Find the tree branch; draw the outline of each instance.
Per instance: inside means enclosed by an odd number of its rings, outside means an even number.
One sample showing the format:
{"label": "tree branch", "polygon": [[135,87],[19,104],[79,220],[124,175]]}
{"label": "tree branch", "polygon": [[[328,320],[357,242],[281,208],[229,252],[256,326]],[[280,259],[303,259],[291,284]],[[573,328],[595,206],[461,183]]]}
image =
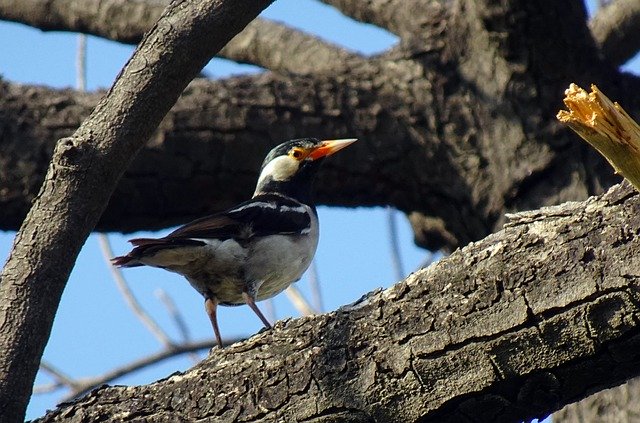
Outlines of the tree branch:
{"label": "tree branch", "polygon": [[438,0],[430,0],[427,2],[420,0],[369,0],[365,2],[356,0],[321,0],[322,2],[330,5],[336,8],[346,15],[356,20],[367,23],[373,24],[386,29],[401,37],[412,37],[414,33],[428,18],[429,9],[440,3]]}
{"label": "tree branch", "polygon": [[[22,23],[46,31],[68,31],[85,33],[128,44],[137,44],[157,20],[168,2],[164,1],[143,1],[125,2],[118,0],[53,0],[49,1],[17,0],[0,0],[0,19]],[[345,67],[347,63],[362,60],[361,56],[302,32],[278,23],[258,18],[251,23],[219,52],[218,56],[242,63],[249,63],[279,72],[306,73],[335,70]]]}
{"label": "tree branch", "polygon": [[103,259],[106,265],[109,269],[113,279],[128,308],[131,310],[134,315],[161,344],[166,348],[170,348],[174,346],[174,342],[166,332],[146,311],[138,301],[131,290],[127,281],[123,275],[121,269],[111,264],[111,258],[116,256],[113,252],[107,235],[102,233],[98,235],[98,240]]}
{"label": "tree branch", "polygon": [[638,51],[640,47],[640,2],[633,0],[617,0],[610,3],[606,6],[598,10],[597,14],[590,21],[589,26],[596,42],[605,58],[618,67],[623,64],[633,57]]}
{"label": "tree branch", "polygon": [[349,64],[353,65],[364,60],[361,55],[348,51],[336,45],[323,41],[318,38],[287,26],[264,19],[260,19],[252,22],[237,36],[230,41],[220,52],[220,56],[237,62],[254,64],[278,72],[304,73],[325,72],[338,72]]}
{"label": "tree branch", "polygon": [[[202,341],[181,343],[153,354],[151,354],[129,363],[115,368],[102,375],[78,381],[71,387],[71,392],[61,402],[70,401],[77,397],[86,393],[91,390],[124,376],[154,365],[162,361],[184,354],[210,349],[217,345],[215,340],[211,339]],[[230,345],[236,342],[240,342],[240,339],[231,339],[229,340],[224,340],[224,345]]]}
{"label": "tree branch", "polygon": [[52,0],[48,1],[32,0],[0,0],[0,19],[25,24],[44,31],[67,31],[85,33],[128,44],[137,44],[141,40],[144,33],[152,28],[169,2],[165,1],[80,0]]}
{"label": "tree branch", "polygon": [[81,247],[101,215],[118,180],[135,154],[142,146],[189,82],[218,50],[263,9],[270,1],[187,0],[171,3],[152,31],[148,33],[107,94],[72,137],[61,139],[57,145],[43,185],[17,235],[8,260],[0,277],[0,325],[3,335],[0,339],[0,420],[8,422],[22,421],[38,367],[66,281]]}
{"label": "tree branch", "polygon": [[42,422],[63,421],[66,415],[81,413],[87,419],[107,419],[135,408],[137,419],[153,415],[156,421],[211,419],[245,421],[347,420],[352,421],[512,422],[541,417],[596,390],[619,384],[640,372],[640,356],[636,353],[640,338],[640,276],[637,271],[640,261],[640,195],[627,185],[616,187],[603,197],[510,216],[511,221],[501,231],[463,249],[383,292],[376,292],[333,313],[280,322],[272,329],[214,354],[190,371],[146,386],[102,388],[72,404],[65,404],[45,417]]}
{"label": "tree branch", "polygon": [[[285,75],[264,75],[192,84],[120,185],[104,215],[98,229],[124,231],[159,228],[180,223],[229,206],[250,196],[262,157],[272,145],[286,139],[312,135],[319,137],[355,136],[364,140],[357,148],[329,162],[320,178],[318,197],[319,203],[348,206],[391,205],[410,215],[418,244],[433,249],[452,249],[481,238],[502,225],[505,212],[584,198],[617,181],[606,163],[551,121],[559,106],[560,95],[570,81],[597,83],[632,113],[640,109],[637,78],[618,74],[600,61],[585,22],[585,11],[581,1],[561,3],[549,0],[534,8],[528,2],[470,1],[425,3],[431,13],[413,39],[386,55],[377,56],[333,74]],[[7,129],[0,157],[1,200],[3,209],[1,228],[16,228],[43,178],[43,160],[48,154],[52,132],[71,131],[80,109],[76,97],[33,88],[8,86],[0,97],[0,118]]]}

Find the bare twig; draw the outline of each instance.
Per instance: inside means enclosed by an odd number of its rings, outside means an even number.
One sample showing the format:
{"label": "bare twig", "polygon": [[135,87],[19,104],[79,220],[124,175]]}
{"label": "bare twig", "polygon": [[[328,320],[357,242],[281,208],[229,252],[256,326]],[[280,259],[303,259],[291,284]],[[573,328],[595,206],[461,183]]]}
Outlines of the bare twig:
{"label": "bare twig", "polygon": [[164,306],[167,312],[174,322],[178,330],[183,341],[188,341],[191,339],[188,327],[181,313],[176,306],[172,298],[162,289],[155,289],[154,294],[160,301]]}
{"label": "bare twig", "polygon": [[[210,349],[216,345],[215,339],[206,340],[178,345],[163,350],[157,353],[152,354],[112,370],[100,376],[85,380],[80,384],[61,401],[65,402],[71,400],[87,392],[96,387],[114,380],[125,375],[129,374],[162,361],[182,354],[200,351],[206,349]],[[239,341],[242,339],[233,339],[226,341],[222,341],[225,346]]]}
{"label": "bare twig", "polygon": [[86,60],[87,40],[87,36],[84,34],[78,34],[78,43],[76,53],[76,85],[79,91],[86,92],[86,77],[87,73]]}
{"label": "bare twig", "polygon": [[273,298],[270,298],[264,301],[265,307],[265,316],[266,314],[268,320],[272,322],[276,321],[277,319],[275,305]]}
{"label": "bare twig", "polygon": [[417,270],[430,266],[435,260],[436,253],[432,252],[433,251],[428,251],[425,257],[416,270]]}
{"label": "bare twig", "polygon": [[388,221],[389,235],[391,250],[391,255],[392,263],[395,273],[396,280],[400,280],[404,278],[404,274],[403,266],[398,237],[398,233],[395,213],[396,213],[395,209],[387,206],[387,215]]}
{"label": "bare twig", "polygon": [[159,341],[167,348],[174,348],[175,344],[166,333],[143,308],[134,296],[120,270],[116,267],[110,264],[110,259],[113,254],[108,237],[104,234],[98,234],[98,238],[102,253],[104,258],[107,263],[113,277],[119,290],[128,306],[136,316]]}
{"label": "bare twig", "polygon": [[50,375],[58,384],[65,386],[71,389],[77,389],[77,387],[81,386],[81,383],[72,378],[61,371],[49,363],[44,360],[42,360],[40,364],[40,369],[44,371]]}
{"label": "bare twig", "polygon": [[[176,306],[172,298],[162,289],[157,289],[154,293],[155,295],[162,303],[178,329],[183,343],[189,343],[191,340],[189,329],[183,316],[179,309]],[[201,358],[197,353],[193,352],[188,355],[194,363],[199,362]]]}
{"label": "bare twig", "polygon": [[33,390],[33,394],[35,395],[51,393],[65,387],[66,386],[58,382],[53,382],[55,383],[43,384],[34,386]]}
{"label": "bare twig", "polygon": [[309,269],[308,274],[307,272],[312,299],[315,309],[322,313],[324,308],[322,299],[322,295],[320,282],[318,269],[317,264],[315,260],[313,260]]}
{"label": "bare twig", "polygon": [[293,305],[299,312],[302,315],[312,315],[318,313],[306,300],[300,291],[294,285],[290,285],[285,291],[285,293]]}

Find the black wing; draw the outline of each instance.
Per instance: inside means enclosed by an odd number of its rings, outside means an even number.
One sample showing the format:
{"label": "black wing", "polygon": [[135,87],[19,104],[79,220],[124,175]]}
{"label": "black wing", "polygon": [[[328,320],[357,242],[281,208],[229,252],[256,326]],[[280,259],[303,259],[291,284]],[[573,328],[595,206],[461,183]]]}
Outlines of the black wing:
{"label": "black wing", "polygon": [[309,229],[311,222],[311,217],[307,207],[294,200],[274,194],[263,194],[240,204],[233,208],[221,213],[205,217],[186,224],[168,235],[165,239],[178,238],[203,239],[212,238],[218,239],[243,238],[250,236],[265,236],[275,234],[296,234],[303,233]]}
{"label": "black wing", "polygon": [[177,229],[168,235],[159,239],[141,238],[129,240],[135,247],[128,255],[111,259],[114,265],[129,267],[142,265],[137,260],[146,255],[153,254],[160,250],[181,247],[206,245],[203,240],[210,239],[224,240],[233,238],[240,240],[246,240],[252,237],[276,234],[302,234],[309,230],[311,222],[311,216],[307,207],[294,200],[274,194],[264,194],[256,197],[224,212],[197,219]]}

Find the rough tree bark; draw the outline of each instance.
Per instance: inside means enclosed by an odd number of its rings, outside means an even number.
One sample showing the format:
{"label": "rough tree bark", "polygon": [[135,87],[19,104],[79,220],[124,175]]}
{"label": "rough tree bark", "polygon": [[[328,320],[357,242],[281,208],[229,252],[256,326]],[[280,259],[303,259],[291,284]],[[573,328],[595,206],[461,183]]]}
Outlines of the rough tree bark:
{"label": "rough tree bark", "polygon": [[[393,30],[401,37],[399,45],[384,54],[364,59],[317,40],[312,50],[309,37],[273,23],[257,22],[245,38],[241,37],[226,49],[226,56],[273,69],[270,74],[193,84],[125,176],[97,228],[103,230],[155,229],[223,208],[250,195],[260,158],[271,145],[289,137],[312,134],[322,137],[355,136],[365,141],[325,172],[328,190],[319,192],[319,202],[340,205],[393,205],[410,215],[419,245],[450,249],[481,238],[501,226],[505,212],[583,198],[616,181],[603,160],[558,126],[554,119],[563,91],[570,81],[586,84],[594,82],[633,113],[638,109],[637,78],[619,73],[602,55],[590,34],[582,2],[534,2],[462,1],[374,2],[328,1],[353,17]],[[22,219],[41,180],[53,139],[76,128],[92,107],[92,98],[69,91],[55,92],[5,83],[1,106],[5,138],[0,155],[5,172],[0,171],[0,203],[7,212],[0,219],[0,228],[15,228]],[[75,13],[68,1],[28,2],[1,0],[0,16],[44,28],[81,30],[125,41],[136,40],[150,22],[136,17],[153,15],[153,10],[117,13],[123,2],[83,2],[83,13]],[[285,53],[301,43],[318,54],[314,61]],[[36,153],[24,160],[19,153],[27,146]],[[98,19],[104,12],[121,17],[117,25],[113,19]],[[600,30],[600,44],[604,44],[610,32]],[[184,190],[184,180],[192,181],[193,190]],[[311,72],[309,63],[325,64]],[[635,45],[637,38],[629,37],[625,45]],[[614,18],[602,19],[601,29]],[[260,52],[245,46],[262,45]],[[202,191],[212,193],[203,200]]]}
{"label": "rough tree bark", "polygon": [[0,422],[22,422],[38,367],[66,281],[81,247],[101,215],[118,180],[135,154],[142,146],[189,82],[218,50],[268,5],[270,1],[187,1],[172,3],[155,26],[144,39],[117,79],[110,91],[73,135],[58,141],[43,184],[17,235],[8,260],[0,276]]}
{"label": "rough tree bark", "polygon": [[[272,144],[297,135],[356,136],[364,141],[325,171],[326,191],[319,192],[322,203],[346,205],[394,205],[410,215],[418,242],[427,247],[452,249],[483,237],[501,227],[508,211],[534,208],[597,193],[615,180],[604,161],[558,126],[553,116],[560,106],[561,93],[569,82],[596,83],[611,97],[621,102],[631,114],[638,115],[638,78],[618,72],[615,67],[637,50],[640,40],[631,30],[613,31],[620,22],[638,22],[639,12],[631,0],[615,2],[629,13],[604,13],[592,20],[590,33],[582,2],[469,0],[450,1],[326,0],[351,17],[389,29],[400,37],[399,45],[382,55],[363,58],[273,23],[259,22],[225,49],[225,56],[271,69],[273,73],[220,81],[198,81],[190,86],[122,180],[100,222],[99,229],[125,231],[169,225],[221,208],[249,195],[260,158]],[[4,83],[0,87],[0,189],[0,228],[17,228],[37,192],[53,150],[54,141],[75,131],[97,101],[97,96]],[[119,10],[126,2],[91,1],[53,0],[48,2],[0,0],[0,18],[19,21],[40,28],[78,30],[128,42],[136,42],[154,19],[150,3],[135,2],[136,12]],[[507,394],[514,385],[507,382],[495,398],[507,417],[521,405]],[[305,44],[305,50],[317,51],[317,68],[307,57],[283,56],[286,47]],[[636,374],[622,363],[607,381],[592,385],[594,390],[624,380],[617,371]],[[557,353],[572,357],[586,357],[577,342]],[[570,283],[558,275],[558,293],[573,292]],[[534,415],[544,408],[525,404],[523,415]],[[442,352],[443,361],[454,370],[462,367]],[[587,391],[557,394],[577,399]],[[120,19],[95,19],[109,12]],[[595,353],[583,363],[598,364]],[[452,396],[444,400],[445,405],[460,402]],[[531,395],[537,378],[523,394]],[[551,308],[550,317],[565,311]],[[246,48],[258,44],[264,47],[258,51]],[[540,374],[546,382],[547,370],[541,367]],[[185,191],[185,179],[195,189]],[[621,279],[634,279],[632,271]],[[577,326],[575,339],[583,339]],[[485,340],[481,333],[473,343]],[[325,387],[316,381],[308,386]],[[203,199],[203,189],[212,195]]]}
{"label": "rough tree bark", "polygon": [[194,368],[144,387],[101,387],[85,397],[47,414],[40,422],[82,422],[111,420],[168,422],[173,421],[438,422],[515,422],[544,416],[570,402],[639,374],[640,302],[640,195],[628,185],[616,187],[602,197],[511,216],[504,230],[468,246],[389,289],[373,293],[355,303],[328,314],[278,322],[276,327],[223,350],[215,348],[208,358]]}

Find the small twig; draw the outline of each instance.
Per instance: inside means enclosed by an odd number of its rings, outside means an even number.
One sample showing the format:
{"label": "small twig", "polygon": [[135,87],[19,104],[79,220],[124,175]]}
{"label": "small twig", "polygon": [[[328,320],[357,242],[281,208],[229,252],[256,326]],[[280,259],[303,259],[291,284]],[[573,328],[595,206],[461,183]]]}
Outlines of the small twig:
{"label": "small twig", "polygon": [[265,309],[265,314],[268,320],[272,322],[274,322],[277,320],[275,304],[273,298],[270,298],[264,301]]}
{"label": "small twig", "polygon": [[[61,401],[65,402],[69,401],[93,389],[98,386],[108,383],[118,378],[142,369],[178,355],[212,348],[217,345],[215,340],[212,339],[196,342],[178,345],[163,350],[157,353],[152,354],[112,370],[105,374],[100,376],[85,380],[81,384]],[[225,346],[239,341],[242,339],[233,339],[222,342]]]}
{"label": "small twig", "polygon": [[[154,291],[155,296],[159,299],[164,306],[167,312],[174,322],[181,336],[182,342],[187,343],[191,342],[191,338],[189,330],[185,320],[182,314],[176,306],[172,298],[162,289],[158,289]],[[194,363],[200,362],[200,356],[194,352],[189,354],[189,356]]]}
{"label": "small twig", "polygon": [[53,382],[53,383],[38,385],[34,386],[33,390],[33,394],[35,395],[51,393],[67,386],[58,382]]}
{"label": "small twig", "polygon": [[285,293],[293,305],[299,312],[302,315],[310,315],[317,314],[317,310],[314,309],[306,300],[298,289],[294,285],[290,285],[285,291]]}
{"label": "small twig", "polygon": [[154,294],[160,301],[164,306],[167,312],[174,322],[178,330],[183,341],[190,341],[190,335],[188,327],[182,315],[176,306],[172,298],[162,289],[155,289]]}
{"label": "small twig", "polygon": [[40,364],[40,368],[47,373],[54,379],[57,384],[68,387],[73,390],[82,385],[81,383],[75,380],[58,369],[43,359]]}
{"label": "small twig", "polygon": [[78,34],[78,43],[76,53],[76,85],[79,91],[84,92],[86,89],[86,73],[87,68],[86,64],[87,36],[84,34]]}
{"label": "small twig", "polygon": [[390,243],[391,245],[391,257],[396,279],[399,280],[403,279],[405,274],[403,268],[403,267],[398,238],[398,233],[396,219],[396,210],[390,207],[387,207],[387,213]]}
{"label": "small twig", "polygon": [[417,269],[420,269],[425,268],[433,264],[436,255],[433,251],[428,251],[424,259],[420,264]]}
{"label": "small twig", "polygon": [[315,308],[321,313],[324,309],[321,288],[318,269],[317,264],[315,260],[313,260],[310,267],[308,275],[309,284],[311,292],[312,300]]}
{"label": "small twig", "polygon": [[108,237],[104,234],[98,234],[98,238],[102,253],[104,258],[107,263],[113,277],[119,290],[128,306],[136,316],[159,341],[167,348],[175,348],[174,343],[166,333],[142,307],[136,299],[129,287],[119,268],[111,265],[110,260],[113,254]]}

